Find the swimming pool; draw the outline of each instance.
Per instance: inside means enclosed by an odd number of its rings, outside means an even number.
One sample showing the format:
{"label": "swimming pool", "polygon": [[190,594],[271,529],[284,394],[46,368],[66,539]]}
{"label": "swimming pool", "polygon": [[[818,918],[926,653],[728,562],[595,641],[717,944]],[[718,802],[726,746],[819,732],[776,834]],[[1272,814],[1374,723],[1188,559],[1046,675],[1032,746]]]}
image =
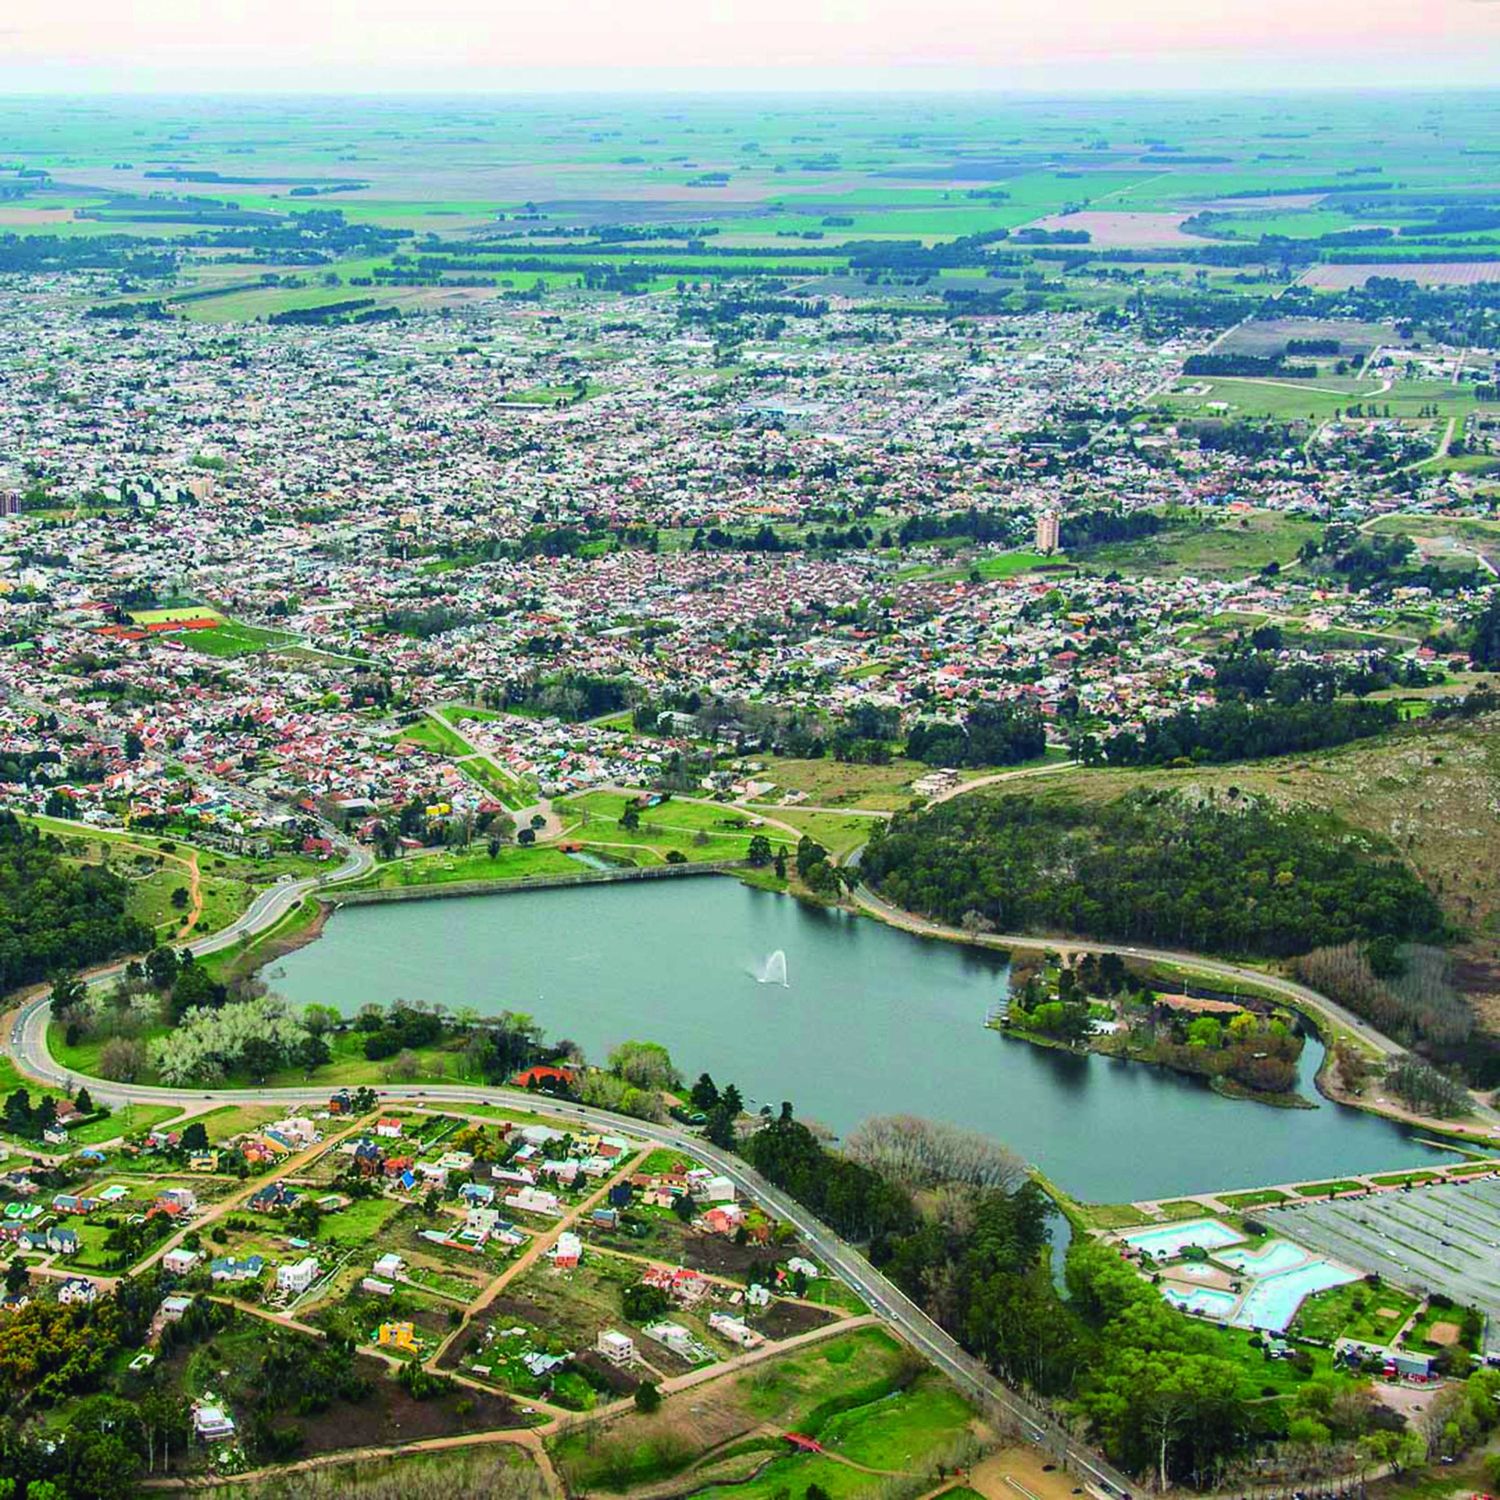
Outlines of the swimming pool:
{"label": "swimming pool", "polygon": [[1210,1251],[1240,1242],[1244,1237],[1218,1220],[1207,1218],[1134,1231],[1123,1236],[1126,1243],[1138,1250],[1151,1253],[1154,1257],[1169,1259],[1180,1255],[1184,1248],[1191,1246]]}
{"label": "swimming pool", "polygon": [[1215,1258],[1236,1269],[1258,1277],[1268,1277],[1290,1269],[1301,1264],[1308,1258],[1309,1252],[1289,1241],[1273,1239],[1256,1249],[1242,1248],[1225,1252]]}
{"label": "swimming pool", "polygon": [[1234,1294],[1205,1287],[1195,1287],[1185,1290],[1166,1285],[1162,1290],[1165,1298],[1184,1311],[1197,1313],[1220,1320],[1228,1319],[1232,1313],[1237,1299]]}
{"label": "swimming pool", "polygon": [[1237,1325],[1283,1332],[1291,1322],[1302,1300],[1313,1293],[1358,1280],[1358,1273],[1325,1260],[1313,1260],[1295,1269],[1260,1279],[1245,1296],[1233,1320]]}

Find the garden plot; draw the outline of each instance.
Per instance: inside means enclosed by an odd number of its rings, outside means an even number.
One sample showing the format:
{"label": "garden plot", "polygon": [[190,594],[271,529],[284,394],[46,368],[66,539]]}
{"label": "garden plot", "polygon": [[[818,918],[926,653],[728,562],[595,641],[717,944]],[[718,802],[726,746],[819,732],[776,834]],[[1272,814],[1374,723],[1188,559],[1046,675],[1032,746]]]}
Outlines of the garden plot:
{"label": "garden plot", "polygon": [[1488,1316],[1490,1351],[1500,1349],[1500,1179],[1492,1178],[1478,1182],[1441,1184],[1353,1199],[1262,1211],[1262,1218],[1322,1251],[1413,1290],[1443,1293],[1462,1306],[1475,1306]]}

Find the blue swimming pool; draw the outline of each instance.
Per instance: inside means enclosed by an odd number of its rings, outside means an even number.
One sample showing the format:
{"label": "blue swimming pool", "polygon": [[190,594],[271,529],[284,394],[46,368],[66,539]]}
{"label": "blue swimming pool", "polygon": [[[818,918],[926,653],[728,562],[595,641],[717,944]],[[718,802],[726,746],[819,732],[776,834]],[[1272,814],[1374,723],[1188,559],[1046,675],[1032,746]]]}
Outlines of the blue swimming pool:
{"label": "blue swimming pool", "polygon": [[1129,1232],[1123,1236],[1125,1242],[1140,1251],[1148,1252],[1159,1259],[1169,1259],[1179,1255],[1189,1246],[1212,1252],[1222,1247],[1239,1243],[1244,1237],[1217,1219],[1205,1218]]}
{"label": "blue swimming pool", "polygon": [[1215,1257],[1225,1264],[1256,1277],[1272,1276],[1302,1264],[1308,1257],[1308,1252],[1291,1242],[1277,1239],[1268,1241],[1257,1249],[1244,1248],[1229,1250]]}
{"label": "blue swimming pool", "polygon": [[1233,1321],[1242,1326],[1284,1332],[1293,1319],[1300,1304],[1308,1295],[1360,1279],[1358,1273],[1329,1261],[1313,1260],[1297,1268],[1258,1280],[1245,1297]]}
{"label": "blue swimming pool", "polygon": [[1198,1287],[1183,1289],[1173,1286],[1163,1287],[1163,1296],[1182,1310],[1221,1320],[1229,1319],[1235,1307],[1236,1296],[1231,1293],[1210,1288]]}

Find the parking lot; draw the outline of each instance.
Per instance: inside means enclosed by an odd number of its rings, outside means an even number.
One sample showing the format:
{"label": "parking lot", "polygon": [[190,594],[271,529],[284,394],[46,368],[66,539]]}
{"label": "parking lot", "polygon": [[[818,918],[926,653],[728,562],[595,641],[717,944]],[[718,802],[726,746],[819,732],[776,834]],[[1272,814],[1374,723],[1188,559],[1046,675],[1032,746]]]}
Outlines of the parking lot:
{"label": "parking lot", "polygon": [[1377,1272],[1389,1280],[1417,1291],[1445,1293],[1461,1305],[1475,1306],[1487,1315],[1487,1351],[1500,1352],[1500,1185],[1500,1179],[1490,1178],[1472,1183],[1454,1183],[1371,1194],[1367,1196],[1263,1210],[1256,1217],[1304,1243],[1364,1271]]}

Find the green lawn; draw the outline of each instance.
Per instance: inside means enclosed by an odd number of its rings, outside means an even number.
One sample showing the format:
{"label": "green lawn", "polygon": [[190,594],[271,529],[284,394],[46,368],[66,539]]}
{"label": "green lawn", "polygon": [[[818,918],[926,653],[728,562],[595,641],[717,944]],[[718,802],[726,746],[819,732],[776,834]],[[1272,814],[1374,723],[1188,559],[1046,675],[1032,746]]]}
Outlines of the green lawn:
{"label": "green lawn", "polygon": [[293,642],[296,638],[285,633],[233,621],[227,621],[215,629],[184,632],[175,637],[195,651],[216,657],[236,657],[256,653],[268,648]]}
{"label": "green lawn", "polygon": [[484,846],[468,851],[448,851],[414,856],[383,863],[355,886],[388,889],[471,881],[516,882],[543,877],[587,874],[586,867],[554,847],[541,845],[525,846],[506,844],[492,859]]}
{"label": "green lawn", "polygon": [[1290,1331],[1296,1336],[1330,1344],[1340,1336],[1383,1345],[1390,1342],[1419,1304],[1418,1299],[1388,1284],[1375,1287],[1361,1281],[1314,1294],[1303,1300]]}

